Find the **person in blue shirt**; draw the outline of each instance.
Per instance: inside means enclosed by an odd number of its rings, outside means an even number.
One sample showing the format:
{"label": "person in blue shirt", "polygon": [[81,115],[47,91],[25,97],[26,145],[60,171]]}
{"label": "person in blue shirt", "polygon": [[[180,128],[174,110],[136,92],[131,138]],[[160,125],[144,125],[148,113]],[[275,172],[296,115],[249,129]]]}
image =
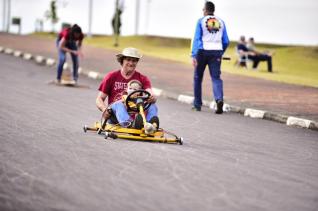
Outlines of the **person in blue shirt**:
{"label": "person in blue shirt", "polygon": [[194,96],[193,109],[196,111],[201,111],[202,101],[202,82],[205,68],[208,65],[211,78],[212,78],[214,99],[217,105],[216,114],[223,114],[223,82],[221,78],[221,64],[222,56],[229,44],[229,39],[227,33],[226,27],[224,21],[218,17],[214,15],[215,6],[211,1],[206,1],[203,10],[203,17],[198,20],[196,25],[194,37],[192,41],[191,53],[192,61],[194,68]]}

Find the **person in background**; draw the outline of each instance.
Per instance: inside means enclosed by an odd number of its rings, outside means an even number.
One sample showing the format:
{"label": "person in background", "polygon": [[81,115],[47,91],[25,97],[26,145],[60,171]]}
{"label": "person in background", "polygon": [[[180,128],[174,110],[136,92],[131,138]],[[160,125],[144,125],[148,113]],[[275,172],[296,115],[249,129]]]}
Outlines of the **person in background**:
{"label": "person in background", "polygon": [[253,59],[253,69],[257,69],[257,67],[260,61],[265,61],[267,62],[267,66],[268,72],[272,72],[272,53],[271,53],[267,51],[263,52],[260,52],[256,49],[254,39],[252,36],[251,38],[249,38],[248,42],[246,48],[247,46],[248,51],[251,56],[250,56],[252,61]]}
{"label": "person in background", "polygon": [[73,65],[73,79],[75,83],[78,81],[79,56],[83,58],[82,50],[81,52],[82,42],[84,38],[84,34],[82,32],[81,27],[76,24],[71,27],[64,28],[59,34],[57,40],[58,53],[59,59],[57,69],[57,83],[60,83],[61,81],[63,71],[63,67],[66,60],[66,53],[70,53],[72,59]]}
{"label": "person in background", "polygon": [[223,114],[223,82],[221,78],[221,64],[222,56],[229,44],[229,41],[225,24],[223,20],[218,17],[214,15],[215,6],[211,1],[206,1],[203,10],[203,17],[198,20],[196,25],[194,37],[192,41],[191,55],[192,59],[192,63],[194,67],[194,95],[193,110],[197,111],[201,111],[202,101],[202,82],[205,68],[208,65],[211,78],[212,78],[213,88],[213,94],[217,105],[216,114]]}
{"label": "person in background", "polygon": [[250,53],[247,47],[247,45],[246,41],[245,36],[241,35],[237,44],[236,49],[238,56],[239,57],[237,63],[238,61],[238,65],[242,67],[246,67],[247,69],[247,63],[248,59],[252,60],[254,55],[254,53]]}

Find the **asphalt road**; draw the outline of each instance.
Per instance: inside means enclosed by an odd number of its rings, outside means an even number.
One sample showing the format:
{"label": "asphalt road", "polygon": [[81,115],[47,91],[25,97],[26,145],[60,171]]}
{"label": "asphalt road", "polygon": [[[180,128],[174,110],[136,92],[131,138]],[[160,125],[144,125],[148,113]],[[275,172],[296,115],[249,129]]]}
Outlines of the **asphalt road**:
{"label": "asphalt road", "polygon": [[90,88],[73,88],[48,85],[47,81],[54,79],[55,73],[52,69],[6,55],[0,53],[0,210],[120,210],[125,211],[158,210],[163,211],[240,210],[245,211],[266,210],[313,211],[318,209],[318,132],[309,130],[290,127],[275,122],[246,118],[235,113],[216,115],[209,110],[198,112],[191,112],[189,106],[175,101],[159,98],[158,103],[162,127],[184,137],[184,146],[176,145],[118,140],[105,140],[100,136],[92,133],[88,134],[83,133],[82,125],[91,124],[100,118],[100,114],[95,107],[95,99],[99,82],[81,77],[80,83]]}

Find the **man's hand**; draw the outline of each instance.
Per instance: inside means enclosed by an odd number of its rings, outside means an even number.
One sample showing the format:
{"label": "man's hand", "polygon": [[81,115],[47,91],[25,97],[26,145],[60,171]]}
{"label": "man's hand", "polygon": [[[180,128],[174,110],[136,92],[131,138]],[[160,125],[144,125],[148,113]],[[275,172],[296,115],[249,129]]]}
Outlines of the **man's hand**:
{"label": "man's hand", "polygon": [[197,65],[197,59],[193,57],[192,60],[192,64],[195,68]]}
{"label": "man's hand", "polygon": [[78,49],[77,54],[82,60],[84,57],[84,55],[81,50],[79,50]]}
{"label": "man's hand", "polygon": [[102,117],[105,119],[109,119],[111,115],[106,107],[103,112]]}
{"label": "man's hand", "polygon": [[100,91],[99,91],[97,96],[96,99],[96,105],[98,109],[102,112],[103,112],[102,116],[104,117],[102,118],[109,118],[110,116],[109,112],[107,111],[107,107],[104,103],[104,102],[107,97],[108,96],[104,93]]}
{"label": "man's hand", "polygon": [[78,55],[78,51],[74,50],[70,50],[70,53],[76,55],[77,56]]}
{"label": "man's hand", "polygon": [[147,101],[149,103],[155,103],[157,99],[156,98],[154,95],[151,95]]}
{"label": "man's hand", "polygon": [[83,53],[82,52],[78,50],[79,51],[73,50],[70,52],[75,55],[80,57],[82,60],[83,56]]}

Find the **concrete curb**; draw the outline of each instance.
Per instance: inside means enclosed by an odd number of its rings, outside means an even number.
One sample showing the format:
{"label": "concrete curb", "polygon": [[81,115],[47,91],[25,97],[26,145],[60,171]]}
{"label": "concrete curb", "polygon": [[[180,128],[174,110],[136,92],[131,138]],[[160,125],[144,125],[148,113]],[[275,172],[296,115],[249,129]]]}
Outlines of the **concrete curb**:
{"label": "concrete curb", "polygon": [[[238,113],[243,115],[247,117],[261,119],[269,120],[285,124],[288,126],[294,126],[318,131],[318,122],[306,119],[296,117],[273,113],[268,111],[255,109],[251,108],[245,108],[236,106],[232,106],[228,104],[224,104],[223,108],[224,112],[229,112]],[[44,57],[39,55],[35,56],[29,53],[24,53],[20,51],[16,51],[12,49],[0,46],[0,53],[4,53],[8,55],[12,55],[16,57],[21,57],[26,60],[30,60],[34,59],[35,62],[40,65],[45,65],[52,68],[57,62],[53,59]],[[168,92],[158,88],[153,88],[154,94],[158,96],[179,101],[179,102],[188,104],[192,105],[194,97],[192,96]],[[104,76],[100,73],[96,71],[90,70],[85,70],[80,67],[79,70],[79,74],[86,76],[95,80],[102,80]],[[216,110],[216,105],[215,101],[203,101],[203,106],[208,108],[212,110]],[[67,69],[69,65],[65,62],[63,69]]]}
{"label": "concrete curb", "polygon": [[42,56],[37,55],[36,57],[35,55],[35,62],[40,65],[45,65],[45,63],[46,59]]}
{"label": "concrete curb", "polygon": [[13,55],[16,57],[21,57],[22,56],[22,52],[18,50],[17,50],[13,52]]}
{"label": "concrete curb", "polygon": [[14,51],[13,49],[9,48],[5,48],[4,51],[4,53],[8,55],[12,55]]}
{"label": "concrete curb", "polygon": [[26,60],[32,60],[34,57],[32,54],[28,53],[23,53],[23,59]]}
{"label": "concrete curb", "polygon": [[266,111],[253,109],[249,108],[246,108],[244,114],[244,116],[254,118],[258,118],[263,119],[265,112]]}
{"label": "concrete curb", "polygon": [[46,66],[50,66],[50,67],[56,64],[56,61],[55,60],[51,58],[48,58],[44,61],[46,62]]}

